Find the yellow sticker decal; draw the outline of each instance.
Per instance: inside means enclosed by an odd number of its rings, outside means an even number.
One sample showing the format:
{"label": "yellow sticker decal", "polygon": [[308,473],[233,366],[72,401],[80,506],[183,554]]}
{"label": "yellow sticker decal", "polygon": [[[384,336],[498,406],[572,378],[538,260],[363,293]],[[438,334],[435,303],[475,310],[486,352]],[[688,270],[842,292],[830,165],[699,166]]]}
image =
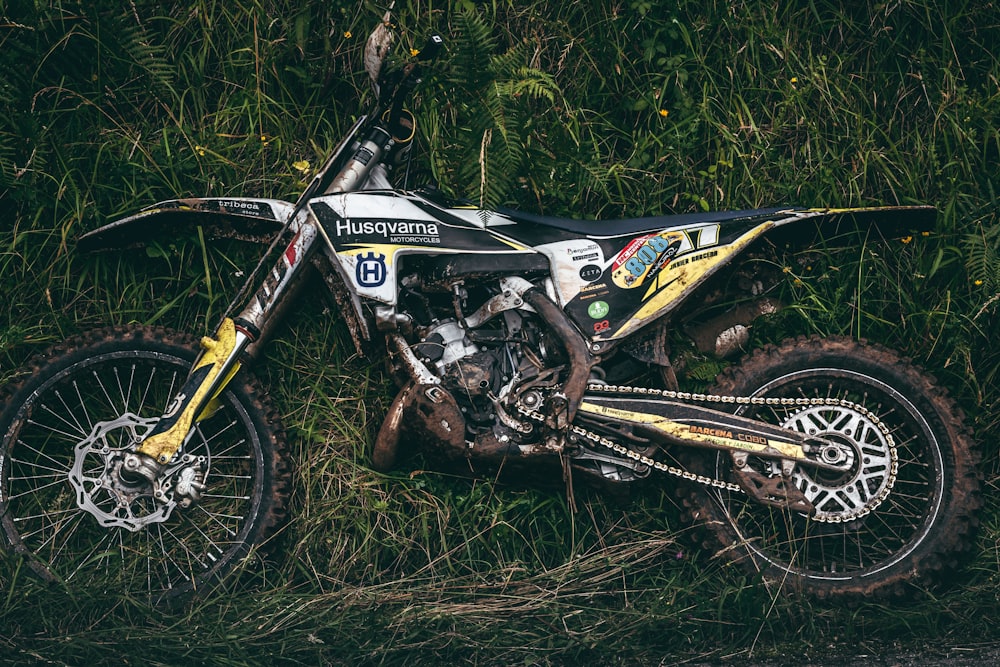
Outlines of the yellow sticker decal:
{"label": "yellow sticker decal", "polygon": [[646,235],[632,240],[618,255],[612,265],[612,280],[619,288],[630,289],[638,287],[649,278],[658,274],[678,254],[686,237],[681,231],[665,231],[659,233]]}
{"label": "yellow sticker decal", "polygon": [[669,264],[652,278],[646,277],[649,286],[644,295],[642,307],[617,330],[612,337],[617,339],[627,335],[656,318],[660,312],[679,302],[682,297],[735,255],[739,253],[752,241],[774,226],[774,222],[768,221],[757,226],[731,244],[681,257]]}

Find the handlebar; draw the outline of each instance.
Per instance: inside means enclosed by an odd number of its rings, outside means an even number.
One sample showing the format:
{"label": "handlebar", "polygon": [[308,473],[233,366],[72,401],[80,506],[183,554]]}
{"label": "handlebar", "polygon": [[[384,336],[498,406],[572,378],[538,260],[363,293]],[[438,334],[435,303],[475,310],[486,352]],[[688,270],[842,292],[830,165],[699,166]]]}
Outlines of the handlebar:
{"label": "handlebar", "polygon": [[[359,131],[358,141],[353,144],[353,154],[341,164],[338,153],[316,177],[317,189],[321,188],[325,194],[352,191],[366,180],[370,171],[392,153],[398,158],[409,153],[399,149],[410,143],[415,133],[415,120],[412,114],[403,107],[410,94],[421,81],[422,65],[430,63],[438,57],[444,42],[440,35],[435,34],[430,36],[424,48],[415,54],[416,59],[398,70],[381,77],[377,110],[363,126],[356,125],[353,131]],[[328,176],[327,172],[335,167],[337,172]]]}
{"label": "handlebar", "polygon": [[443,38],[437,34],[432,34],[428,39],[424,47],[415,54],[418,59],[405,65],[401,70],[389,76],[390,80],[380,86],[380,106],[389,111],[389,122],[392,127],[396,126],[406,99],[415,87],[419,84],[422,74],[422,65],[431,63],[439,56],[444,44]]}
{"label": "handlebar", "polygon": [[419,59],[425,62],[431,62],[437,58],[444,44],[443,38],[437,34],[432,34],[428,39],[423,49],[417,52],[416,56],[423,56]]}

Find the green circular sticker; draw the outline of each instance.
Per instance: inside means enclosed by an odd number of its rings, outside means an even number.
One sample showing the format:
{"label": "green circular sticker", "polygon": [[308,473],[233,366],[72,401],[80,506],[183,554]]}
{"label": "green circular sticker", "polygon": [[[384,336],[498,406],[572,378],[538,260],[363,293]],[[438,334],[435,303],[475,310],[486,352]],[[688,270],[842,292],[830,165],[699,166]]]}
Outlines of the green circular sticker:
{"label": "green circular sticker", "polygon": [[603,319],[609,312],[609,307],[607,303],[603,301],[594,301],[588,308],[588,313],[591,318],[596,319]]}

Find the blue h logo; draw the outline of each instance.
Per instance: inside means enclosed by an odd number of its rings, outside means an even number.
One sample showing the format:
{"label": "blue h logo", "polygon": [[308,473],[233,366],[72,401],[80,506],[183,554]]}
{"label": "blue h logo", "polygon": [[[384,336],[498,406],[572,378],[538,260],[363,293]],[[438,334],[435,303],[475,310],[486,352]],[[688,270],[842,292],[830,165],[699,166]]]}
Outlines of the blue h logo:
{"label": "blue h logo", "polygon": [[377,287],[383,285],[386,279],[387,273],[384,255],[371,252],[364,256],[359,256],[356,268],[356,275],[357,283],[363,287]]}

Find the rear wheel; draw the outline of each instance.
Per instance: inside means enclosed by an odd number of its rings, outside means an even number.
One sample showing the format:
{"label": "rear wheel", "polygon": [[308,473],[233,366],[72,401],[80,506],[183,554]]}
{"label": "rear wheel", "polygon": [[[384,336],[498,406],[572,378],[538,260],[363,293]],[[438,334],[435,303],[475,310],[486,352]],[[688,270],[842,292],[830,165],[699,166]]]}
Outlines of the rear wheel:
{"label": "rear wheel", "polygon": [[[889,349],[844,338],[791,340],[756,352],[719,376],[713,393],[751,397],[843,399],[837,405],[744,405],[736,409],[741,414],[840,443],[851,451],[851,469],[833,473],[799,465],[789,480],[816,509],[811,517],[789,508],[761,504],[740,493],[717,489],[694,492],[691,515],[706,528],[711,548],[763,575],[769,581],[824,597],[903,593],[909,584],[943,573],[972,543],[979,501],[978,457],[958,409],[929,376]],[[702,471],[719,479],[736,481],[733,456],[719,453]],[[781,477],[780,464],[749,458],[754,474],[773,479]]]}
{"label": "rear wheel", "polygon": [[[219,580],[274,531],[285,517],[289,480],[282,433],[273,410],[267,408],[250,381],[239,374],[222,395],[218,411],[197,426],[157,483],[125,484],[118,474],[124,455],[149,431],[185,378],[198,347],[195,339],[159,330],[100,330],[57,346],[33,361],[26,379],[7,390],[0,419],[0,525],[4,542],[15,552],[25,556],[33,570],[45,579],[161,599],[198,589]],[[195,479],[196,470],[207,486],[201,499],[188,507],[176,490]]]}

